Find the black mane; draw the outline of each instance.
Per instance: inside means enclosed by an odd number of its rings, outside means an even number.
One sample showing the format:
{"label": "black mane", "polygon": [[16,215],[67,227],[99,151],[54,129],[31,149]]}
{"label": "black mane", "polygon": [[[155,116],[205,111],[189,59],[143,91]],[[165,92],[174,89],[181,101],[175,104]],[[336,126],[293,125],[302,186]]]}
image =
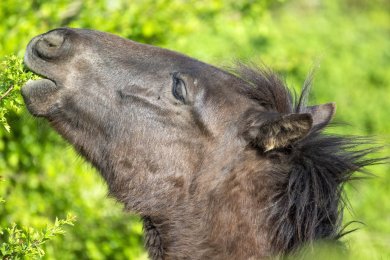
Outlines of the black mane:
{"label": "black mane", "polygon": [[[335,241],[343,235],[342,223],[343,211],[347,200],[343,191],[344,184],[352,180],[357,172],[367,173],[363,167],[384,162],[384,158],[374,158],[366,156],[377,152],[381,148],[372,146],[372,139],[353,136],[345,136],[323,133],[328,125],[322,125],[313,128],[307,136],[289,147],[287,154],[282,162],[278,156],[274,164],[285,163],[289,165],[289,171],[283,171],[276,169],[270,173],[272,177],[274,194],[271,196],[267,219],[267,225],[270,229],[271,244],[275,253],[286,252],[292,252],[303,245],[308,244],[319,239]],[[268,109],[281,113],[305,113],[312,80],[312,73],[305,82],[302,92],[298,95],[288,89],[279,76],[267,68],[250,66],[239,64],[234,72],[249,85],[243,90],[249,97]],[[273,153],[263,155],[271,157]]]}

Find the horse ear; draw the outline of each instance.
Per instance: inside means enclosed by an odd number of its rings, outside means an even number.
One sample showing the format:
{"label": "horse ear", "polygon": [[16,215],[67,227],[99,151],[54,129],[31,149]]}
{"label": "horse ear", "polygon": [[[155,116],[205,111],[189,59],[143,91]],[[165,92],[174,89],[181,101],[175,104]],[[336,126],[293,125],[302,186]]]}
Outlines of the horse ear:
{"label": "horse ear", "polygon": [[334,103],[329,103],[325,104],[306,107],[306,112],[310,113],[312,115],[313,121],[313,125],[314,127],[319,126],[319,127],[327,125],[330,122],[334,115],[336,110],[336,104]]}
{"label": "horse ear", "polygon": [[275,149],[286,147],[295,142],[301,139],[307,135],[312,127],[313,121],[311,114],[307,113],[299,114],[292,114],[282,115],[278,113],[272,114],[262,112],[264,113],[257,114],[256,120],[254,116],[251,116],[252,120],[247,124],[247,128],[244,132],[244,138],[252,144],[261,148],[265,152]]}

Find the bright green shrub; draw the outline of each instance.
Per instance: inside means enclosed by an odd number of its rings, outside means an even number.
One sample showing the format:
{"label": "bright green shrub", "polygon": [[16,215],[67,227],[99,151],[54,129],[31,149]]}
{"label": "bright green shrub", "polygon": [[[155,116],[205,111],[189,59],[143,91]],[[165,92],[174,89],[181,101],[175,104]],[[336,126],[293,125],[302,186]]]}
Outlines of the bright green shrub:
{"label": "bright green shrub", "polygon": [[[65,233],[63,225],[74,225],[75,217],[69,214],[65,219],[60,219],[56,218],[54,224],[48,224],[41,230],[36,230],[31,227],[19,226],[14,222],[10,225],[6,227],[0,227],[0,256],[3,259],[23,259],[27,257],[32,258],[42,257],[46,254],[42,248],[45,243],[58,235]],[[2,61],[0,68],[0,101],[2,105],[0,107],[0,124],[9,134],[10,128],[6,118],[7,113],[11,111],[15,113],[21,112],[22,101],[19,93],[21,86],[29,80],[39,78],[30,72],[24,71],[21,59],[15,56],[9,56]],[[6,202],[0,198],[0,203]]]}
{"label": "bright green shrub", "polygon": [[4,259],[15,259],[36,258],[45,256],[45,252],[42,248],[43,244],[55,237],[55,236],[64,234],[65,232],[63,228],[64,225],[73,225],[75,218],[69,214],[67,218],[62,220],[56,219],[53,225],[49,225],[45,228],[39,231],[35,230],[30,227],[25,227],[19,228],[15,222],[9,227],[0,229],[0,237],[2,242],[0,245],[0,256]]}
{"label": "bright green shrub", "polygon": [[33,74],[34,73],[24,71],[22,59],[15,56],[10,56],[2,60],[0,66],[0,100],[1,104],[0,109],[0,123],[9,133],[10,129],[9,125],[6,119],[6,114],[11,110],[17,113],[19,112],[21,107],[23,104],[21,97],[19,93],[21,86],[25,84],[29,80],[33,80],[39,77]]}

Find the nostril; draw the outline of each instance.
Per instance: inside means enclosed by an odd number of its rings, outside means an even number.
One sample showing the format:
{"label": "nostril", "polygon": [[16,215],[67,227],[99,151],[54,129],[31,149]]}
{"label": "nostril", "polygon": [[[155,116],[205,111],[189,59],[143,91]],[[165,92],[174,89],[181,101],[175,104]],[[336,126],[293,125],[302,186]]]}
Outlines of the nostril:
{"label": "nostril", "polygon": [[63,51],[63,47],[65,39],[65,31],[61,29],[57,30],[54,30],[42,35],[40,39],[36,42],[36,44],[34,48],[38,56],[45,59],[51,59],[59,57]]}
{"label": "nostril", "polygon": [[46,35],[45,34],[41,40],[47,45],[47,46],[51,48],[60,47],[62,44],[64,40],[64,36],[61,32],[61,34],[56,31],[54,31],[50,33]]}
{"label": "nostril", "polygon": [[53,48],[59,46],[59,44],[55,43],[52,42],[46,39],[43,39],[43,40],[48,47]]}

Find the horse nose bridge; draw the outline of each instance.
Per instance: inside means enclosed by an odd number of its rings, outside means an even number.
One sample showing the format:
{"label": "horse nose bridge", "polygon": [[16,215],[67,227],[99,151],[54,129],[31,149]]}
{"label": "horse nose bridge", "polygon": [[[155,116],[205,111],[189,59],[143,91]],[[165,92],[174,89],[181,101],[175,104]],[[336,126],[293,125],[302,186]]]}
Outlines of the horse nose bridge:
{"label": "horse nose bridge", "polygon": [[53,59],[58,57],[62,55],[65,51],[66,47],[64,43],[66,39],[67,32],[67,28],[59,28],[61,29],[56,29],[48,32],[37,37],[36,41],[32,46],[32,48],[39,57],[45,59]]}

